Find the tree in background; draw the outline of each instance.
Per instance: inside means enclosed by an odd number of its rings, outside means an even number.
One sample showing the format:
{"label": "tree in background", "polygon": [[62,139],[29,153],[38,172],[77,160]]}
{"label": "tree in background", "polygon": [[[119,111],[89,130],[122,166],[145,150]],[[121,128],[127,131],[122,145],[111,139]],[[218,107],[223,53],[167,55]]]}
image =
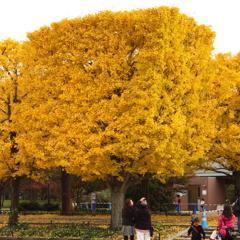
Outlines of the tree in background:
{"label": "tree in background", "polygon": [[[149,206],[150,204],[150,209],[155,212],[167,212],[174,209],[174,206],[173,201],[174,203],[176,193],[183,192],[186,190],[186,187],[182,187],[188,185],[189,179],[186,177],[170,177],[166,182],[162,182],[158,179],[151,179],[149,182],[149,195],[147,199]],[[137,184],[131,186],[126,192],[125,198],[131,198],[136,203],[140,198],[145,197],[144,192],[143,194],[141,183],[137,183]]]}
{"label": "tree in background", "polygon": [[[21,43],[12,39],[8,39],[0,42],[0,121],[0,137],[1,141],[0,148],[1,153],[0,156],[0,178],[3,183],[10,181],[11,183],[11,213],[9,216],[9,221],[10,225],[16,224],[18,220],[18,216],[19,196],[21,184],[21,180],[26,177],[30,177],[35,180],[41,178],[42,172],[38,171],[39,167],[34,165],[35,163],[35,158],[30,155],[24,148],[21,148],[16,138],[22,134],[27,135],[27,130],[25,126],[27,119],[22,119],[22,116],[18,114],[18,109],[21,108],[22,100],[26,95],[25,88],[21,88],[19,83],[24,76],[21,70],[23,65],[21,59]],[[29,105],[26,109],[23,104],[22,108],[26,111],[30,111]],[[30,141],[25,139],[26,140],[25,144],[28,145],[32,139]],[[35,151],[39,151],[36,148]]]}
{"label": "tree in background", "polygon": [[7,190],[8,188],[9,190],[10,184],[10,178],[9,177],[3,178],[0,180],[0,212],[2,207],[3,207],[6,194]]}
{"label": "tree in background", "polygon": [[230,184],[226,190],[226,202],[227,204],[231,204],[237,200],[235,198],[236,196],[235,186],[233,184]]}
{"label": "tree in background", "polygon": [[198,168],[220,172],[226,174],[225,169],[233,172],[233,176],[227,175],[234,181],[235,191],[240,188],[240,147],[240,129],[239,125],[240,121],[240,70],[240,54],[233,55],[229,53],[227,54],[220,54],[216,55],[215,62],[216,75],[214,81],[214,90],[209,97],[209,103],[215,106],[211,114],[215,116],[214,125],[215,123],[215,134],[212,140],[212,147],[208,152],[209,160],[203,164],[198,165]]}
{"label": "tree in background", "polygon": [[160,7],[128,12],[115,12],[107,11],[97,14],[71,20],[65,20],[41,28],[37,31],[28,34],[29,41],[23,45],[23,55],[24,77],[21,82],[21,88],[28,92],[26,97],[18,110],[22,120],[25,119],[24,129],[26,133],[17,136],[18,147],[34,158],[38,167],[43,168],[61,166],[66,172],[82,176],[84,180],[103,179],[111,191],[112,205],[111,227],[121,226],[121,210],[126,190],[133,184],[153,176],[162,179],[167,178],[173,174],[183,174],[186,165],[204,158],[211,144],[210,140],[214,133],[211,118],[211,111],[213,106],[209,104],[208,97],[212,89],[212,77],[213,71],[210,59],[215,34],[206,26],[197,24],[192,18],[180,13],[177,8]]}
{"label": "tree in background", "polygon": [[[39,200],[48,200],[48,198],[56,200],[57,199],[61,199],[60,192],[61,194],[61,188],[60,184],[55,182],[51,179],[43,182],[44,181],[39,182],[34,180],[30,178],[26,178],[21,181],[21,188],[20,188],[22,195],[21,195],[23,200],[28,200],[31,202],[35,202]],[[50,203],[50,201],[47,202]]]}
{"label": "tree in background", "polygon": [[97,198],[97,202],[101,202],[101,199],[99,199],[97,192],[104,190],[105,190],[106,186],[104,182],[100,180],[96,179],[95,181],[83,181],[81,177],[74,175],[73,176],[72,186],[73,198],[78,206],[75,207],[79,208],[81,203],[85,201],[82,199],[84,195],[89,195],[93,192],[96,192]]}
{"label": "tree in background", "polygon": [[9,218],[9,222],[11,225],[16,224],[17,220],[17,210],[19,202],[20,180],[29,170],[27,161],[19,158],[16,137],[17,134],[20,130],[13,119],[17,114],[15,110],[15,105],[21,103],[21,97],[19,94],[19,89],[18,85],[20,76],[21,75],[20,71],[21,65],[19,59],[20,43],[12,39],[8,39],[0,42],[0,94],[0,137],[1,141],[0,148],[1,153],[0,156],[0,173],[1,179],[11,180],[11,213]]}

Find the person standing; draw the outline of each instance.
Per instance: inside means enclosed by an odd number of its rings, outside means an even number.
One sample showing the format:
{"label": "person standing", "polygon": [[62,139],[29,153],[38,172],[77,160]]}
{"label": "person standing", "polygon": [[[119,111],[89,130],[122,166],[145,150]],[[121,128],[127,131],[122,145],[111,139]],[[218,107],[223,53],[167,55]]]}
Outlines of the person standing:
{"label": "person standing", "polygon": [[181,197],[178,193],[177,198],[178,198],[177,201],[177,211],[180,212],[181,210]]}
{"label": "person standing", "polygon": [[199,219],[196,217],[195,216],[192,220],[192,224],[188,230],[188,236],[191,236],[191,240],[201,240],[202,238],[205,239],[205,232],[201,225],[200,226]]}
{"label": "person standing", "polygon": [[143,197],[136,203],[135,208],[135,228],[137,232],[137,240],[150,240],[150,229],[152,225],[151,224],[151,212],[149,208],[148,207],[146,198]]}
{"label": "person standing", "polygon": [[205,202],[203,198],[202,198],[200,203],[201,209],[202,213],[205,208]]}
{"label": "person standing", "polygon": [[127,199],[124,201],[124,205],[122,211],[122,235],[124,236],[124,240],[128,240],[128,236],[130,236],[130,240],[134,240],[134,236],[136,233],[134,226],[134,210],[133,206],[134,204],[132,200],[133,199]]}
{"label": "person standing", "polygon": [[217,231],[218,229],[222,240],[232,240],[234,239],[228,236],[227,235],[226,228],[234,228],[235,216],[232,212],[232,210],[231,205],[224,205],[223,213],[222,214],[219,218],[218,220]]}

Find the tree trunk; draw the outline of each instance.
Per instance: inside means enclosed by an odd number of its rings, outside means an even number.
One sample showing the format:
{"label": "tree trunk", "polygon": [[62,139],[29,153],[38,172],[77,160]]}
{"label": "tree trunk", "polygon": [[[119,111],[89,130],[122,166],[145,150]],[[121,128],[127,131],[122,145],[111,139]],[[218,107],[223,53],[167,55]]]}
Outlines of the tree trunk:
{"label": "tree trunk", "polygon": [[147,199],[148,205],[150,205],[149,196],[149,179],[145,179],[141,180],[142,193],[142,197],[145,197]]}
{"label": "tree trunk", "polygon": [[1,196],[1,207],[3,207],[4,206],[5,194],[4,192]]}
{"label": "tree trunk", "polygon": [[62,186],[62,210],[61,214],[64,215],[70,215],[71,206],[70,205],[70,181],[71,175],[69,174],[64,170],[62,170],[62,176],[61,180]]}
{"label": "tree trunk", "polygon": [[0,212],[1,214],[1,209],[3,205],[3,197],[2,190],[0,190]]}
{"label": "tree trunk", "polygon": [[106,181],[107,186],[110,190],[111,194],[111,201],[112,207],[111,218],[111,222],[110,226],[112,230],[113,229],[120,227],[122,224],[122,211],[125,195],[126,191],[131,184],[131,175],[129,174],[126,175],[125,178],[124,182],[118,181],[116,177],[114,176],[109,176],[107,182]]}
{"label": "tree trunk", "polygon": [[79,198],[80,193],[79,195],[80,190],[78,187],[76,190],[76,198],[77,208],[79,208],[80,204],[80,196]]}
{"label": "tree trunk", "polygon": [[9,219],[9,225],[12,226],[16,225],[18,222],[18,216],[19,198],[20,186],[21,178],[19,177],[15,177],[17,178],[12,178],[11,183],[11,188],[12,192],[11,197],[11,203]]}
{"label": "tree trunk", "polygon": [[111,228],[114,229],[121,226],[122,224],[122,210],[126,191],[121,191],[121,187],[117,188],[116,187],[115,191],[111,191],[111,201],[112,205],[111,222]]}
{"label": "tree trunk", "polygon": [[47,187],[47,196],[48,204],[50,204],[51,194],[50,189],[50,185],[48,182]]}

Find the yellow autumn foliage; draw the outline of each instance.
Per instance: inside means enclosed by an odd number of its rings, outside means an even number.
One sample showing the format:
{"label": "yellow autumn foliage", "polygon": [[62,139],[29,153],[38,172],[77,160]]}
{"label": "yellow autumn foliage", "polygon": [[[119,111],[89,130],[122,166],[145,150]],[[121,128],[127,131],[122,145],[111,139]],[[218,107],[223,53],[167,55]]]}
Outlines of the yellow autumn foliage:
{"label": "yellow autumn foliage", "polygon": [[21,100],[18,89],[19,79],[21,74],[20,69],[21,67],[19,54],[20,50],[20,42],[10,39],[6,39],[8,40],[0,41],[0,106],[0,142],[1,140],[0,149],[0,176],[2,180],[19,175],[23,175],[29,172],[28,165],[25,157],[20,160],[17,151],[17,144],[15,138],[17,132],[22,131],[13,119],[17,119],[15,105],[19,104]]}
{"label": "yellow autumn foliage", "polygon": [[65,19],[28,34],[29,40],[23,46],[22,61],[25,68],[21,86],[27,94],[19,110],[26,134],[18,135],[18,142],[23,154],[29,153],[36,160],[37,167],[44,168],[53,165],[60,165],[72,173],[82,175],[86,178],[99,178],[106,179],[106,175],[112,175],[123,181],[126,172],[135,175],[143,175],[149,172],[159,175],[164,174],[183,174],[185,165],[204,157],[205,150],[209,148],[209,135],[213,134],[209,113],[211,109],[206,97],[211,85],[211,71],[209,67],[213,41],[215,34],[206,26],[197,24],[194,19],[180,13],[177,8],[160,7],[128,12],[117,12],[105,11],[98,14],[70,20]]}
{"label": "yellow autumn foliage", "polygon": [[[239,164],[240,160],[240,151],[239,153],[240,145],[239,138],[240,134],[239,121],[239,110],[240,98],[239,94],[240,86],[240,54],[233,55],[233,54],[228,53],[226,54],[219,54],[216,56],[217,72],[215,79],[214,101],[216,101],[216,118],[215,122],[216,128],[216,132],[213,146],[211,150],[212,159],[218,157],[216,161],[220,166],[230,170],[236,172],[240,170]],[[236,175],[235,177],[236,184],[238,181]],[[239,183],[237,185],[239,188]]]}

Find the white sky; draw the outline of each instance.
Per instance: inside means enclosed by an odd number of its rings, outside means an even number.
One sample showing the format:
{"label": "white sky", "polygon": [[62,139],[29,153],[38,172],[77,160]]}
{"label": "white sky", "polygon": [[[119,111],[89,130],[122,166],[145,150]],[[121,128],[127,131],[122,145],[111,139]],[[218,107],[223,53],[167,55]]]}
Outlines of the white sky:
{"label": "white sky", "polygon": [[163,6],[163,5],[172,7],[173,6],[180,8],[180,12],[192,17],[200,24],[204,24],[211,27],[212,30],[216,32],[217,35],[215,41],[215,52],[230,52],[235,53],[240,52],[240,32],[239,28],[240,20],[240,0],[154,0],[72,0],[0,0],[0,40],[11,38],[17,40],[26,40],[26,32],[31,32],[38,29],[42,26],[49,25],[53,22],[57,22],[65,18],[71,19],[79,16],[83,16],[87,14],[93,14],[105,10],[110,10],[114,11],[153,7]]}

